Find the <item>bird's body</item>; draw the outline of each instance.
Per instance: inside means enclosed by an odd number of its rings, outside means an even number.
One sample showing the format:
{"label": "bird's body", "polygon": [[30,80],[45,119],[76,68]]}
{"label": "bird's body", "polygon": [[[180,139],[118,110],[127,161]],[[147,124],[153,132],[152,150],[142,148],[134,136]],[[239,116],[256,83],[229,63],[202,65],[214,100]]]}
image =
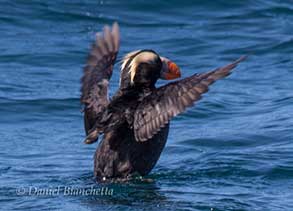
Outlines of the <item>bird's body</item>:
{"label": "bird's body", "polygon": [[136,174],[142,176],[148,174],[156,164],[165,145],[167,140],[169,129],[169,123],[171,118],[184,111],[187,107],[192,106],[194,102],[200,99],[202,94],[208,91],[208,86],[217,80],[230,74],[230,72],[244,57],[228,65],[206,73],[196,74],[181,80],[176,81],[160,87],[156,88],[155,84],[159,78],[170,80],[180,77],[180,71],[176,64],[163,57],[160,57],[155,51],[149,50],[134,51],[124,57],[121,68],[120,88],[110,101],[108,97],[108,86],[112,73],[119,47],[119,31],[118,26],[115,22],[111,32],[109,27],[105,27],[103,38],[100,34],[90,53],[82,80],[82,92],[81,101],[85,106],[84,122],[87,136],[85,142],[88,144],[93,143],[98,140],[100,134],[104,135],[97,149],[94,158],[94,175],[98,179],[126,178]]}
{"label": "bird's body", "polygon": [[165,145],[167,138],[169,126],[167,126],[152,138],[152,142],[136,142],[134,137],[133,130],[129,129],[126,124],[117,128],[112,131],[105,134],[103,139],[97,149],[94,157],[95,161],[94,166],[94,173],[96,178],[126,178],[135,175],[139,175],[143,176],[148,174],[152,169],[156,163]]}
{"label": "bird's body", "polygon": [[134,89],[132,89],[123,91],[119,90],[110,103],[100,116],[106,123],[101,123],[107,125],[107,130],[104,131],[104,136],[97,149],[94,157],[95,161],[94,165],[95,169],[94,173],[97,178],[125,178],[134,175],[145,175],[150,172],[158,160],[167,140],[169,128],[169,123],[153,137],[152,140],[145,142],[136,142],[133,129],[132,127],[134,119],[134,114],[139,104],[146,95],[151,94],[138,92]]}

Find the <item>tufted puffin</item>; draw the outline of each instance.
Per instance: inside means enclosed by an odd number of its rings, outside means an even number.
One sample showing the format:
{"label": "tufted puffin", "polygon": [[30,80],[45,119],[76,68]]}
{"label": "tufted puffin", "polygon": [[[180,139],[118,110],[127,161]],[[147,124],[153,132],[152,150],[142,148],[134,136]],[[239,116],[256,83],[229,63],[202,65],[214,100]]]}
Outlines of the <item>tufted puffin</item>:
{"label": "tufted puffin", "polygon": [[102,137],[94,156],[94,174],[97,180],[104,180],[130,178],[136,175],[144,176],[150,172],[158,160],[167,140],[171,118],[181,113],[188,107],[192,106],[194,102],[199,100],[202,94],[207,93],[209,85],[220,79],[229,75],[232,69],[245,58],[242,57],[230,64],[205,73],[195,74],[180,80],[174,81],[160,87],[155,86],[158,79],[172,80],[181,77],[180,69],[174,62],[149,49],[134,51],[126,55],[121,62],[120,85],[118,90],[110,100],[108,96],[108,87],[118,52],[120,43],[119,27],[116,21],[112,27],[105,26],[103,32],[97,34],[88,56],[81,81],[81,102],[84,106],[84,121],[86,136],[84,143],[89,144],[96,142],[101,135]]}

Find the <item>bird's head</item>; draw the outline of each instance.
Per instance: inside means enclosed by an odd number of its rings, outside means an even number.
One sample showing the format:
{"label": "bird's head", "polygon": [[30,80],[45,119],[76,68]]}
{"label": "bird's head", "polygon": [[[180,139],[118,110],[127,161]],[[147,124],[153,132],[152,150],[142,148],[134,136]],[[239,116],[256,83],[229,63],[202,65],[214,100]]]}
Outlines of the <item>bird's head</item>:
{"label": "bird's head", "polygon": [[120,87],[125,88],[131,86],[141,86],[150,87],[154,86],[158,79],[170,80],[175,79],[181,77],[180,69],[175,63],[164,57],[159,56],[155,51],[151,50],[138,50],[140,51],[135,51],[128,54],[123,58],[121,68]]}

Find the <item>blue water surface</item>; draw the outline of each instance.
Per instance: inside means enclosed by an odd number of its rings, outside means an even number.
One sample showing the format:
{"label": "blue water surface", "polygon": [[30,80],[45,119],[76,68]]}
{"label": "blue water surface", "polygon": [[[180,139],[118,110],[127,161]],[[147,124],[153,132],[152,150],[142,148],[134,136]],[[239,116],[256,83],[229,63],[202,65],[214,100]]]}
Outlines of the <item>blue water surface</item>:
{"label": "blue water surface", "polygon": [[[69,0],[0,0],[0,127],[1,146],[0,155],[0,209],[7,210],[153,210],[250,211],[259,210],[274,211],[293,210],[293,18],[293,2],[289,0],[232,0],[203,1],[171,0],[167,1]],[[183,114],[173,119],[167,145],[158,163],[146,180],[137,180],[125,183],[97,184],[93,177],[93,155],[97,145],[83,145],[84,136],[82,115],[79,100],[80,79],[88,50],[96,32],[106,24],[111,24],[117,20],[121,28],[121,49],[119,58],[129,51],[146,48],[152,49],[176,62],[182,69],[183,77],[199,72],[203,72],[228,63],[242,55],[248,54],[249,58],[229,77],[216,83],[200,102]],[[83,190],[108,188],[113,191],[111,195],[93,194],[64,194],[67,187]],[[111,84],[111,95],[117,90],[119,78],[119,65],[116,65]],[[56,194],[42,194],[36,191],[42,189],[57,189]]]}

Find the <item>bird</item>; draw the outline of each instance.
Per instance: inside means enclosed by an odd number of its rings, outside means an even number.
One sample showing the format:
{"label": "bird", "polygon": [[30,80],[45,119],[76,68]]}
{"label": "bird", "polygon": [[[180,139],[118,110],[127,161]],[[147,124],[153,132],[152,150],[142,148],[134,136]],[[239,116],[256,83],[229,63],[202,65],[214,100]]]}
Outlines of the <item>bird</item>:
{"label": "bird", "polygon": [[[229,75],[232,71],[246,56],[241,57],[228,65],[203,73],[196,73],[188,77],[181,79],[181,71],[177,64],[169,59],[159,55],[156,51],[149,49],[136,50],[125,55],[121,60],[121,66],[119,88],[113,96],[109,99],[109,85],[120,46],[120,35],[118,22],[114,22],[111,27],[107,25],[98,33],[89,51],[81,80],[81,95],[80,100],[83,107],[84,124],[86,136],[83,143],[92,144],[100,139],[94,157],[94,177],[100,181],[119,179],[128,179],[137,176],[142,177],[149,174],[156,164],[167,141],[171,119],[177,115],[185,111],[187,107],[193,106],[195,102],[201,99],[202,95],[208,91],[210,84]],[[157,88],[156,84],[159,79],[168,80],[174,80]]]}

